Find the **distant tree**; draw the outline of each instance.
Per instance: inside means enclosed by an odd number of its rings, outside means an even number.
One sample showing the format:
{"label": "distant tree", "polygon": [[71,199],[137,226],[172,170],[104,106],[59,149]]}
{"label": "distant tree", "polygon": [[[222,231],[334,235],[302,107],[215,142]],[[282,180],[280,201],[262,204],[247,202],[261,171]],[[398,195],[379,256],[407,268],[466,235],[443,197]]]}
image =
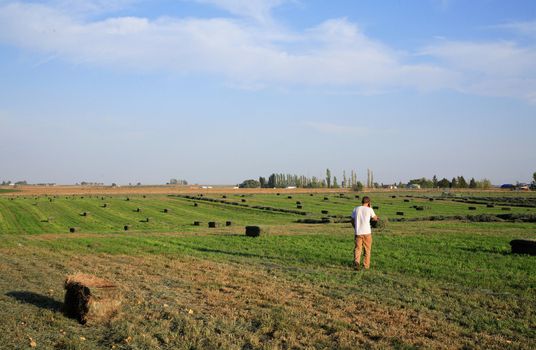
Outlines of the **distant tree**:
{"label": "distant tree", "polygon": [[116,183],[112,183],[111,186],[113,187],[117,187],[117,184]]}
{"label": "distant tree", "polygon": [[359,181],[355,181],[357,182],[353,184],[352,189],[354,191],[362,191],[363,189],[363,184]]}
{"label": "distant tree", "polygon": [[347,187],[347,182],[346,173],[343,169],[343,174],[342,187],[345,188]]}
{"label": "distant tree", "polygon": [[326,179],[327,187],[330,188],[331,188],[331,173],[330,169],[326,169]]}
{"label": "distant tree", "polygon": [[259,177],[259,181],[260,185],[261,188],[265,188],[266,186],[266,179],[263,177]]}
{"label": "distant tree", "polygon": [[463,176],[459,176],[457,180],[458,180],[458,188],[467,188],[468,186],[468,185],[464,177]]}
{"label": "distant tree", "polygon": [[483,179],[476,182],[477,188],[482,189],[490,189],[492,186],[492,184],[490,180],[488,179]]}
{"label": "distant tree", "polygon": [[169,184],[171,185],[175,185],[178,184],[178,180],[174,178],[173,178],[169,180]]}
{"label": "distant tree", "polygon": [[446,188],[451,187],[451,185],[450,181],[449,181],[445,178],[444,178],[439,181],[438,180],[437,186],[440,188]]}
{"label": "distant tree", "polygon": [[437,188],[438,186],[438,180],[436,175],[434,175],[432,179],[432,182],[433,188]]}
{"label": "distant tree", "polygon": [[249,179],[244,181],[238,186],[241,188],[259,188],[260,186],[260,182],[256,180],[252,179]]}
{"label": "distant tree", "polygon": [[15,185],[26,185],[28,184],[26,180],[21,180],[23,181],[19,181],[15,182]]}
{"label": "distant tree", "polygon": [[534,172],[533,175],[533,183],[536,183],[536,172]]}
{"label": "distant tree", "polygon": [[338,181],[337,183],[337,178],[335,175],[333,178],[333,188],[339,188]]}
{"label": "distant tree", "polygon": [[450,187],[453,188],[458,188],[458,182],[456,178],[454,176],[452,180],[450,183]]}
{"label": "distant tree", "polygon": [[475,179],[473,178],[472,177],[469,183],[469,188],[473,189],[477,188],[477,184]]}

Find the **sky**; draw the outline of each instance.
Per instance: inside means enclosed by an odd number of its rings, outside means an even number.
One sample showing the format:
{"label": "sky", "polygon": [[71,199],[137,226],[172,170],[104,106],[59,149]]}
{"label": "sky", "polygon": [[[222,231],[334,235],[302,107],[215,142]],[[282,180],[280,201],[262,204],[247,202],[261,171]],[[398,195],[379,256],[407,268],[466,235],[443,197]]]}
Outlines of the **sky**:
{"label": "sky", "polygon": [[536,2],[532,0],[383,0],[69,0],[20,1],[0,0],[0,181],[54,182],[62,185],[83,182],[162,184],[173,178],[201,184],[234,184],[278,172],[323,177],[328,167],[340,182],[343,170],[355,170],[363,183],[368,169],[374,170],[374,180],[380,183],[405,182],[414,178],[460,176],[489,179],[495,184],[531,181],[536,164]]}

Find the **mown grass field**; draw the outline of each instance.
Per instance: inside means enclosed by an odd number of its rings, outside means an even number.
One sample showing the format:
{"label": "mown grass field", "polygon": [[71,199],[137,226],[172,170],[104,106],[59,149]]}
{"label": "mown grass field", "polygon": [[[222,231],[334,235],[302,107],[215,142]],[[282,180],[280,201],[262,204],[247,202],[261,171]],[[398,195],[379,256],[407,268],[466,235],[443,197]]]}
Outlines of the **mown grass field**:
{"label": "mown grass field", "polygon": [[[329,217],[333,219],[347,217],[358,201],[353,193],[335,194],[297,194],[283,193],[243,195],[230,193],[205,195],[194,199],[177,196],[155,195],[107,196],[12,197],[8,194],[0,197],[0,331],[3,336],[0,348],[12,349],[29,348],[31,344],[44,349],[193,349],[216,348],[242,349],[361,348],[440,348],[531,349],[536,338],[536,257],[510,254],[509,241],[515,238],[536,238],[536,222],[474,222],[463,220],[390,222],[385,230],[373,234],[372,270],[356,272],[352,267],[353,240],[351,226],[345,222],[311,225],[296,223],[298,219]],[[536,207],[524,206],[536,197],[531,194],[472,194],[443,198],[439,194],[373,193],[372,198],[380,216],[391,218],[415,218],[435,215],[536,214]],[[65,275],[79,271],[95,274],[118,283],[124,295],[121,311],[107,323],[83,326],[60,313],[64,293],[62,286]],[[244,225],[261,225],[267,232],[257,238],[244,237]],[[468,196],[485,198],[494,208],[459,201]],[[221,223],[219,228],[207,228],[209,220]],[[76,233],[69,233],[69,227],[76,227]],[[266,208],[289,210],[284,212]]]}

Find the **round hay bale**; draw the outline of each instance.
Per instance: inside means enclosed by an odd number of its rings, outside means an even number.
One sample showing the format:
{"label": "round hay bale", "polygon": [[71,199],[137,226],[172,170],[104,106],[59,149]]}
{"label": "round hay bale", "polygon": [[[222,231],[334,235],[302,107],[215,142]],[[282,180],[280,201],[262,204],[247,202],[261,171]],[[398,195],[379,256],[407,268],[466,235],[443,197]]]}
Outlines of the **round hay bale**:
{"label": "round hay bale", "polygon": [[301,205],[302,204],[301,201],[296,201],[296,202],[297,205]]}
{"label": "round hay bale", "polygon": [[193,224],[195,226],[200,226],[200,223],[202,222],[198,221],[194,221]]}
{"label": "round hay bale", "polygon": [[323,214],[327,214],[330,212],[327,210],[321,210],[321,213]]}
{"label": "round hay bale", "polygon": [[198,203],[195,202],[194,205],[194,207],[198,207]]}
{"label": "round hay bale", "polygon": [[404,212],[400,212],[400,211],[396,213],[396,215],[403,216],[404,216]]}
{"label": "round hay bale", "polygon": [[262,231],[260,227],[258,226],[246,226],[245,229],[245,235],[249,237],[259,237]]}
{"label": "round hay bale", "polygon": [[215,228],[217,227],[217,223],[215,222],[208,222],[208,227],[211,228]]}
{"label": "round hay bale", "polygon": [[301,205],[297,205],[297,209],[301,209],[304,207]]}
{"label": "round hay bale", "polygon": [[130,225],[124,225],[124,231],[128,231],[130,229]]}
{"label": "round hay bale", "polygon": [[164,210],[163,208],[163,213],[168,213],[168,209],[166,207]]}
{"label": "round hay bale", "polygon": [[510,240],[511,250],[512,248],[512,253],[517,254],[528,254],[533,256],[536,255],[536,240],[522,239],[516,239],[511,241]]}
{"label": "round hay bale", "polygon": [[118,310],[121,303],[121,293],[115,284],[107,280],[91,275],[78,273],[73,275],[67,276],[64,285],[65,292],[63,311],[69,317],[77,319],[82,324],[108,321]]}
{"label": "round hay bale", "polygon": [[70,233],[75,233],[76,232],[76,228],[74,227],[70,227],[69,230]]}
{"label": "round hay bale", "polygon": [[324,201],[328,201],[330,199],[328,197],[324,197],[323,199]]}
{"label": "round hay bale", "polygon": [[471,206],[467,208],[469,209],[467,210],[475,211],[473,210],[477,210],[477,208],[473,206]]}
{"label": "round hay bale", "polygon": [[292,199],[292,196],[289,196],[286,198],[291,199]]}
{"label": "round hay bale", "polygon": [[226,226],[231,226],[232,225],[232,221],[226,221],[225,225],[226,223]]}
{"label": "round hay bale", "polygon": [[486,207],[489,208],[494,208],[495,207],[494,204],[487,204]]}

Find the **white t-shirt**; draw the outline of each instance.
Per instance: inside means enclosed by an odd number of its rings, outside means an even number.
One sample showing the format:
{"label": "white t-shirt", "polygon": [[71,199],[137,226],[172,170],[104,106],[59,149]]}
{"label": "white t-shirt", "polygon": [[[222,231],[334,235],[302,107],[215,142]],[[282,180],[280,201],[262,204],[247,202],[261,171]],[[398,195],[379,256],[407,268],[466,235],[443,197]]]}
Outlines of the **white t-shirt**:
{"label": "white t-shirt", "polygon": [[355,226],[355,235],[360,235],[371,234],[371,230],[370,221],[372,217],[377,216],[372,208],[365,206],[359,206],[355,207],[352,213],[352,220],[354,220]]}

